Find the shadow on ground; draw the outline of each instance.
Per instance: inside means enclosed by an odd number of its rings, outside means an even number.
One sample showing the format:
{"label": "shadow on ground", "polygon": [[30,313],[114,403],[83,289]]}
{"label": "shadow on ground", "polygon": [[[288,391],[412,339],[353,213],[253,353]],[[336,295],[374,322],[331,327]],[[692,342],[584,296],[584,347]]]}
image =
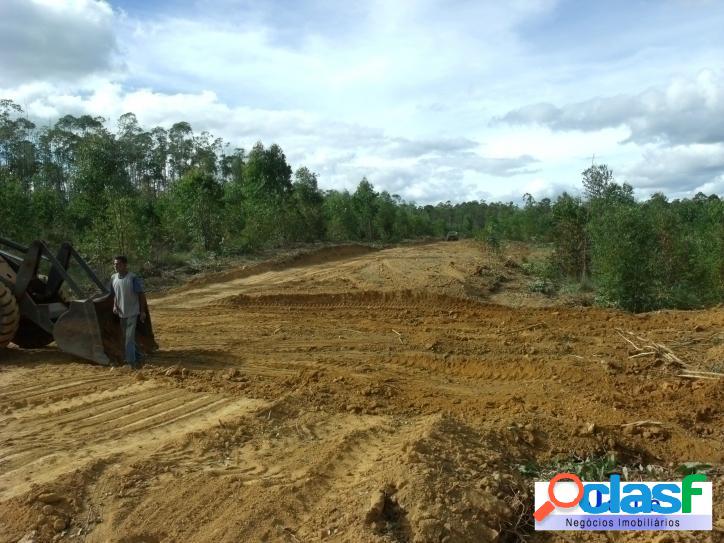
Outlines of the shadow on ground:
{"label": "shadow on ground", "polygon": [[82,360],[75,356],[61,351],[54,346],[44,347],[46,348],[34,349],[22,349],[11,347],[0,350],[0,368],[5,367],[16,366],[31,367],[43,364],[48,365],[57,365],[78,362],[82,362]]}
{"label": "shadow on ground", "polygon": [[239,358],[231,354],[221,351],[202,349],[177,349],[173,350],[159,350],[147,358],[147,364],[163,368],[165,367],[178,366],[198,370],[215,370],[235,367],[238,368],[240,364]]}

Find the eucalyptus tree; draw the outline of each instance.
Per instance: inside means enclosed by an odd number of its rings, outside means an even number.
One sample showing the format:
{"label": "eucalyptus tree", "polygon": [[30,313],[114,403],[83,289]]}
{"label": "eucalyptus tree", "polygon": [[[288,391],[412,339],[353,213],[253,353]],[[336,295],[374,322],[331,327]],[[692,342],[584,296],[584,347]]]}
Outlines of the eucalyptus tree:
{"label": "eucalyptus tree", "polygon": [[178,180],[191,167],[192,163],[194,145],[193,136],[193,131],[188,121],[174,123],[168,132],[168,143],[170,174],[171,180]]}
{"label": "eucalyptus tree", "polygon": [[17,104],[10,100],[0,100],[0,169],[4,170],[6,175],[11,176],[18,180],[26,190],[30,188],[32,176],[36,173],[38,164],[35,145],[32,140],[35,124],[25,117],[23,109]]}
{"label": "eucalyptus tree", "polygon": [[356,189],[352,197],[353,207],[358,220],[359,230],[362,238],[372,242],[375,238],[374,221],[379,206],[378,195],[373,186],[366,177],[363,177]]}
{"label": "eucalyptus tree", "polygon": [[324,235],[324,224],[323,207],[324,197],[318,186],[317,175],[305,167],[300,167],[295,172],[292,186],[293,200],[293,209],[296,215],[298,226],[295,238],[300,241],[314,241],[322,239]]}

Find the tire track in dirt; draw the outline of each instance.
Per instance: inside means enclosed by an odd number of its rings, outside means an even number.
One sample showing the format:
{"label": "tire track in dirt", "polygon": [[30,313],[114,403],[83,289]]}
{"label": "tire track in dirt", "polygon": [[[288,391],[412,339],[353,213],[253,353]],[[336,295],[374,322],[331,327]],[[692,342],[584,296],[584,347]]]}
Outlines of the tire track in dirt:
{"label": "tire track in dirt", "polygon": [[[178,394],[174,391],[159,394],[156,390],[151,389],[144,392],[140,391],[127,390],[121,398],[107,403],[101,400],[84,401],[77,402],[73,408],[67,407],[60,409],[49,408],[28,410],[10,419],[18,429],[9,441],[12,442],[26,440],[30,443],[26,448],[16,447],[13,454],[17,454],[28,450],[34,450],[36,441],[46,439],[42,436],[53,436],[58,435],[63,438],[61,431],[67,431],[70,435],[65,439],[74,439],[82,437],[88,433],[80,431],[85,427],[94,429],[108,420],[113,420],[117,411],[126,411],[149,405],[158,404],[158,399]],[[47,415],[43,423],[37,423],[35,419]],[[9,424],[5,420],[2,428]],[[94,436],[98,435],[95,431],[91,431]]]}
{"label": "tire track in dirt", "polygon": [[82,421],[98,421],[111,420],[120,414],[148,405],[157,404],[162,401],[177,394],[175,390],[160,392],[149,382],[145,392],[141,390],[132,390],[136,387],[121,387],[114,391],[91,394],[75,402],[82,404],[83,409],[65,407],[55,408],[55,404],[47,409],[55,413],[60,412],[68,415],[54,417],[53,422],[49,424],[47,428],[38,428],[41,432],[45,429],[50,430],[55,427],[61,428],[71,423]]}
{"label": "tire track in dirt", "polygon": [[[179,472],[192,471],[183,477],[185,484],[171,483],[163,474],[142,498],[117,513],[86,541],[105,541],[109,534],[120,531],[162,537],[153,527],[168,526],[164,536],[173,540],[195,540],[211,538],[216,541],[265,540],[308,540],[313,530],[304,530],[306,519],[329,505],[329,496],[338,496],[357,491],[380,460],[397,453],[395,443],[417,428],[413,425],[400,426],[389,417],[342,415],[301,416],[304,422],[300,422],[294,412],[279,414],[286,401],[271,404],[269,413],[278,413],[268,419],[263,413],[225,426],[226,434],[209,442],[199,456],[198,439],[189,438],[185,444],[164,447],[158,459],[173,466]],[[250,440],[229,449],[222,444],[234,428],[256,427]],[[277,508],[281,500],[286,504],[282,512]],[[254,496],[253,502],[245,499],[251,492]],[[219,461],[220,454],[229,460]]]}
{"label": "tire track in dirt", "polygon": [[[225,417],[257,409],[262,402],[243,398],[236,399],[220,394],[198,393],[181,389],[159,389],[157,385],[149,382],[131,383],[125,377],[123,385],[110,392],[93,392],[70,401],[64,401],[23,409],[15,416],[5,417],[0,423],[3,438],[0,442],[0,499],[5,499],[26,491],[30,481],[40,483],[54,479],[65,472],[97,459],[163,442],[217,423]],[[89,383],[104,382],[108,379],[88,379]],[[81,386],[75,380],[72,388]]]}
{"label": "tire track in dirt", "polygon": [[47,383],[27,388],[23,387],[15,388],[11,386],[3,388],[3,392],[0,396],[0,401],[7,399],[32,403],[36,403],[46,398],[53,399],[77,390],[86,391],[89,387],[114,382],[114,377],[100,377],[98,378],[77,380],[77,378],[68,379],[65,383],[54,381],[52,383]]}

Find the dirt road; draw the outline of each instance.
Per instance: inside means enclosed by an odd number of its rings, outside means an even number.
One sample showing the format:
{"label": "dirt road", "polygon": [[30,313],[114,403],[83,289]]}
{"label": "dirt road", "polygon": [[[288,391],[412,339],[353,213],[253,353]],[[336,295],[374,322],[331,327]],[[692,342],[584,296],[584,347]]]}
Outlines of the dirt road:
{"label": "dirt road", "polygon": [[[160,350],[141,373],[82,364],[53,349],[4,351],[0,360],[0,540],[118,542],[286,541],[417,542],[609,541],[603,533],[551,535],[530,532],[532,482],[563,468],[626,470],[631,478],[660,479],[681,478],[672,471],[683,462],[724,463],[724,395],[721,380],[679,377],[687,369],[667,359],[664,350],[640,357],[632,345],[664,344],[691,369],[722,372],[724,357],[724,309],[660,312],[636,316],[613,310],[566,306],[527,291],[519,263],[524,254],[497,255],[470,241],[375,250],[343,250],[338,256],[331,250],[285,265],[263,265],[211,276],[151,301]],[[715,519],[724,517],[721,471],[714,471]],[[713,534],[674,534],[672,541],[719,541]],[[619,536],[615,541],[651,541],[651,531]]]}

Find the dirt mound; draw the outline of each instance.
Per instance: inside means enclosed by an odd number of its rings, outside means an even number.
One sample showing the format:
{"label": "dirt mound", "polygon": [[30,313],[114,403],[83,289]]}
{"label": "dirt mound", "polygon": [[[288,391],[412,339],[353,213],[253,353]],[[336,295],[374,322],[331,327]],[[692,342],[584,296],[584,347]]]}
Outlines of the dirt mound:
{"label": "dirt mound", "polygon": [[253,296],[241,294],[222,299],[216,305],[223,307],[246,306],[295,306],[328,308],[357,307],[366,305],[376,307],[382,305],[387,306],[417,308],[421,306],[427,306],[442,310],[447,310],[465,307],[471,308],[480,307],[479,303],[423,290],[404,290],[400,291],[368,291],[349,293],[325,294],[278,294]]}
{"label": "dirt mound", "polygon": [[467,541],[502,541],[531,530],[529,520],[521,521],[528,513],[529,491],[525,482],[512,468],[517,452],[496,434],[486,438],[454,417],[442,415],[425,422],[402,443],[401,454],[391,466],[387,480],[377,493],[373,493],[365,519],[378,533],[388,533],[396,540],[417,542],[440,541],[460,542]]}
{"label": "dirt mound", "polygon": [[232,271],[212,281],[203,278],[203,283],[186,285],[182,294],[173,294],[153,300],[152,305],[168,307],[198,307],[241,294],[251,296],[315,294],[351,294],[369,292],[423,291],[433,294],[463,298],[484,299],[500,289],[501,283],[511,280],[511,272],[505,267],[500,255],[489,251],[483,244],[471,241],[449,242],[450,247],[433,244],[397,247],[376,251],[355,246],[349,249],[355,255],[334,263],[319,257],[305,264],[262,264],[249,269]]}
{"label": "dirt mound", "polygon": [[394,292],[413,291],[493,303],[515,307],[547,307],[569,305],[591,305],[592,293],[567,294],[560,296],[553,296],[537,291],[535,279],[521,263],[530,258],[545,258],[536,252],[524,251],[517,245],[512,245],[503,252],[490,250],[485,244],[470,240],[456,242],[407,245],[377,250],[362,246],[341,246],[295,256],[283,256],[268,262],[200,277],[178,290],[152,300],[152,305],[168,307],[198,307],[239,295],[256,296],[314,294],[351,294],[369,292]]}
{"label": "dirt mound", "polygon": [[206,274],[190,279],[187,284],[171,292],[180,292],[206,285],[217,283],[223,283],[252,276],[271,271],[278,271],[298,267],[327,263],[375,252],[379,249],[370,246],[357,244],[337,245],[309,250],[304,250],[297,252],[285,253],[269,260],[224,271]]}

